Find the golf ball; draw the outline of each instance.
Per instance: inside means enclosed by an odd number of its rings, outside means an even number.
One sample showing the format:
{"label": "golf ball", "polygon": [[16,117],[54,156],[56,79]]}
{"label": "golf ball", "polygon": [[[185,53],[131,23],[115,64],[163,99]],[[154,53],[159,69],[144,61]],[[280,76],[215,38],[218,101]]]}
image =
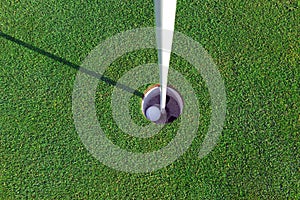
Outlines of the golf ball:
{"label": "golf ball", "polygon": [[153,106],[149,107],[146,111],[146,117],[153,122],[157,121],[159,120],[161,116],[161,112],[159,107],[155,106]]}

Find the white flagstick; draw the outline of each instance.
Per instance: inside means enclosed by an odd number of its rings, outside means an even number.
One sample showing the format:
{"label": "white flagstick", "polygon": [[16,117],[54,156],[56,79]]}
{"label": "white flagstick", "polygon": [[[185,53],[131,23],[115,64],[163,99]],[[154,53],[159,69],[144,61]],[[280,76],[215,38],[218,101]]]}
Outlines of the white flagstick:
{"label": "white flagstick", "polygon": [[156,31],[156,36],[158,52],[158,59],[160,70],[160,88],[161,92],[160,99],[160,109],[162,113],[165,113],[166,101],[167,85],[167,81],[169,65],[172,45],[175,19],[176,7],[176,0],[154,0],[155,5]]}

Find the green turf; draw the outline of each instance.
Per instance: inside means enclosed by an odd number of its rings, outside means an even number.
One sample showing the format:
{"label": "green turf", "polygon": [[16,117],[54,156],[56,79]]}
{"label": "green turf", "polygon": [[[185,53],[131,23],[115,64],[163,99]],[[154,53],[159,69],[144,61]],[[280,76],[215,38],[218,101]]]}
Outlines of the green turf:
{"label": "green turf", "polygon": [[[198,159],[198,151],[209,124],[210,114],[209,94],[203,81],[194,68],[182,58],[172,54],[171,67],[180,71],[191,84],[196,92],[199,101],[200,125],[197,137],[187,152],[175,162],[167,167],[154,172],[143,174],[131,174],[114,170],[103,165],[86,150],[75,129],[72,113],[72,90],[77,71],[76,66],[80,64],[93,48],[106,39],[120,32],[141,27],[154,26],[154,16],[153,1],[73,1],[54,0],[50,1],[34,0],[15,1],[3,0],[0,4],[0,31],[70,62],[65,64],[47,56],[36,49],[32,50],[0,36],[0,92],[1,178],[0,199],[186,199],[299,199],[300,121],[299,111],[300,107],[299,82],[300,78],[299,59],[299,1],[268,1],[264,0],[250,1],[235,0],[211,1],[178,0],[176,19],[176,29],[200,43],[209,53],[215,61],[225,83],[227,98],[227,113],[224,130],[218,144],[210,154],[202,159]],[[120,147],[134,151],[146,152],[161,148],[175,136],[178,123],[170,125],[160,134],[149,140],[132,138],[122,133],[114,123],[111,116],[110,97],[113,86],[100,81],[97,93],[97,111],[99,120],[108,137]],[[114,62],[104,74],[115,81],[132,68],[139,65],[157,61],[155,50],[144,50],[126,54]],[[146,123],[139,112],[139,103],[132,96],[130,112],[139,114],[134,120],[138,124],[142,125]]]}

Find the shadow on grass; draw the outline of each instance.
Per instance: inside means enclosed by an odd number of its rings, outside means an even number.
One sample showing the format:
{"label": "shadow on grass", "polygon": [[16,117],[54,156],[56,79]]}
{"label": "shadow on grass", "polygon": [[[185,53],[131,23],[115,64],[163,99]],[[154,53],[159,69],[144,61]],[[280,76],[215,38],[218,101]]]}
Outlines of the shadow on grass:
{"label": "shadow on grass", "polygon": [[131,93],[139,97],[143,98],[144,94],[141,92],[127,86],[123,84],[118,83],[110,78],[90,70],[82,67],[56,55],[52,54],[51,53],[39,48],[24,42],[0,31],[0,35],[1,37],[6,39],[19,45],[27,48],[38,53],[54,60],[68,66],[80,71],[88,75],[96,78],[110,85],[116,86],[117,87],[123,90]]}

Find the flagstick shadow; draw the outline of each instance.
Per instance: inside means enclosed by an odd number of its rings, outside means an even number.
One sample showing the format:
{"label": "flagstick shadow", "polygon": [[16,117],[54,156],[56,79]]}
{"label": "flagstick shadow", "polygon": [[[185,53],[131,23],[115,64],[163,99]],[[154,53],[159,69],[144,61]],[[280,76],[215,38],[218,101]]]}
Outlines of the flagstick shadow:
{"label": "flagstick shadow", "polygon": [[123,90],[133,94],[143,99],[144,95],[143,93],[138,91],[123,84],[118,83],[110,78],[90,70],[82,67],[69,61],[65,59],[55,55],[40,48],[34,46],[30,44],[24,42],[20,40],[2,32],[0,32],[0,36],[8,40],[26,48],[29,49],[54,60],[68,66],[80,71],[88,75],[96,78],[99,80],[103,81],[108,84],[111,85],[115,86]]}

